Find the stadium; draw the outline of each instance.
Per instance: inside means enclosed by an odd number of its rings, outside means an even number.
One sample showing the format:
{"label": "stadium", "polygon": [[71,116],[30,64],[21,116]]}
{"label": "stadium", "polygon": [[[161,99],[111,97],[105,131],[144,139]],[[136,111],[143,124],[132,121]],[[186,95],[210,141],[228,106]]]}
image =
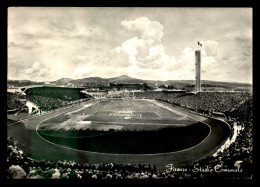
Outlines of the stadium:
{"label": "stadium", "polygon": [[[36,103],[38,109],[33,109],[31,114],[20,120],[15,121],[8,119],[8,136],[18,142],[17,148],[22,150],[23,157],[28,157],[27,164],[32,162],[36,166],[39,161],[52,162],[54,166],[59,162],[73,162],[84,168],[84,164],[96,165],[97,164],[104,165],[112,163],[121,167],[131,165],[138,167],[156,168],[158,172],[167,171],[168,167],[181,168],[189,166],[194,168],[196,164],[203,162],[214,163],[213,166],[221,164],[225,167],[238,171],[233,162],[230,167],[223,162],[225,150],[231,157],[229,150],[232,146],[232,141],[236,138],[234,145],[240,146],[238,131],[243,132],[250,136],[252,125],[250,121],[252,117],[251,114],[241,114],[241,110],[252,112],[252,98],[252,94],[245,92],[200,92],[195,94],[175,92],[142,91],[136,93],[129,97],[129,93],[124,97],[120,97],[96,99],[89,95],[81,93],[81,89],[57,87],[35,87],[27,89],[26,96],[28,101]],[[245,154],[247,159],[251,159],[252,143],[249,137],[244,143],[249,147],[242,146],[243,150],[235,149],[237,151],[241,151]],[[187,172],[171,174],[178,177],[198,175],[193,168]],[[13,152],[11,152],[10,162],[21,163],[18,159],[12,160]],[[235,163],[242,154],[240,152],[235,159],[228,159]],[[30,177],[38,176],[37,172],[32,175],[27,167]],[[15,114],[9,116],[19,117],[19,111]],[[75,175],[84,177],[84,173]],[[148,178],[155,175],[151,172]],[[242,174],[247,176],[248,172]],[[28,107],[24,103],[23,107]],[[14,149],[9,148],[9,152]],[[218,160],[219,156],[222,160]]]}

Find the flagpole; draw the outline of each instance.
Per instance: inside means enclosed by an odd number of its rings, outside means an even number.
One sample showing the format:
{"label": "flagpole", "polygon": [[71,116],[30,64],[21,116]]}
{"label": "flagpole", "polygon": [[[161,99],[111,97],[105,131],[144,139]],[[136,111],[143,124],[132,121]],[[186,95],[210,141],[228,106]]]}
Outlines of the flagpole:
{"label": "flagpole", "polygon": [[198,50],[200,50],[200,47],[199,46],[203,47],[202,46],[202,45],[198,40]]}

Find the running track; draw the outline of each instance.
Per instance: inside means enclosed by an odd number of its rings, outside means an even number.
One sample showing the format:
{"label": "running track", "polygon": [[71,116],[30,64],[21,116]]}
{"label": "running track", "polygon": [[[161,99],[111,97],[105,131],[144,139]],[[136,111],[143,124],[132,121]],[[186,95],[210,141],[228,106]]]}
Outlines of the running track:
{"label": "running track", "polygon": [[154,100],[153,103],[170,107],[170,110],[174,110],[176,112],[187,116],[208,125],[211,129],[209,135],[199,144],[191,148],[180,151],[167,153],[153,154],[112,154],[84,151],[68,148],[48,142],[38,135],[35,127],[47,119],[63,113],[69,112],[83,107],[87,102],[61,110],[51,112],[47,114],[22,121],[22,123],[15,123],[7,127],[7,135],[15,138],[19,143],[23,144],[24,153],[33,158],[51,160],[73,160],[78,162],[99,163],[129,163],[142,164],[146,163],[153,164],[159,169],[166,169],[166,164],[172,164],[176,167],[182,167],[186,162],[195,161],[212,154],[225,142],[230,132],[230,126],[225,122],[215,119],[202,116],[185,110],[178,107],[173,107],[164,103],[160,103]]}

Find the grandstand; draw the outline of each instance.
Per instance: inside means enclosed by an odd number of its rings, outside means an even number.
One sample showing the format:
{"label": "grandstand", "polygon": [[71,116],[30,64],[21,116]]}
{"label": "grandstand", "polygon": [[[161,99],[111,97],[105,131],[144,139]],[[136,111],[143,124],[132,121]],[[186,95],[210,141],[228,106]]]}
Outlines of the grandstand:
{"label": "grandstand", "polygon": [[173,104],[175,105],[184,107],[201,112],[201,113],[206,112],[221,112],[223,113],[231,111],[235,108],[242,104],[244,102],[252,98],[252,93],[246,92],[200,92],[196,94],[187,93],[171,92],[143,92],[135,95],[137,96],[135,97],[140,98],[155,99]]}
{"label": "grandstand", "polygon": [[[73,136],[91,136],[92,143],[96,145],[92,136],[96,136],[111,137],[107,140],[115,139],[114,132],[122,140],[123,137],[128,137],[129,141],[136,139],[132,144],[137,143],[141,147],[148,143],[137,142],[135,129],[139,129],[141,139],[151,136],[146,134],[150,128],[151,133],[155,133],[152,137],[156,137],[157,130],[164,127],[166,118],[161,118],[168,112],[158,110],[150,103],[157,102],[170,112],[179,110],[186,114],[181,117],[174,116],[175,121],[186,120],[191,116],[199,114],[206,118],[211,117],[217,118],[228,123],[231,128],[231,133],[223,143],[218,146],[205,156],[186,163],[181,167],[192,169],[185,172],[168,171],[166,166],[162,167],[158,162],[154,163],[150,159],[141,157],[139,162],[118,163],[119,156],[114,158],[107,154],[105,161],[101,163],[102,157],[95,155],[93,161],[89,158],[87,162],[83,160],[78,160],[73,156],[69,162],[68,157],[64,157],[67,161],[62,160],[62,155],[59,149],[60,156],[53,153],[55,145],[49,146],[47,143],[48,149],[53,149],[51,154],[45,158],[38,156],[41,154],[36,147],[30,147],[31,151],[36,150],[33,154],[35,158],[29,158],[30,153],[25,150],[22,157],[28,158],[28,165],[13,159],[15,149],[20,150],[18,143],[15,148],[10,149],[10,154],[8,164],[8,170],[11,174],[10,166],[19,164],[25,171],[25,178],[53,178],[55,172],[60,174],[58,178],[80,178],[91,179],[96,178],[100,179],[117,178],[145,178],[149,179],[158,178],[162,179],[171,178],[209,178],[213,177],[230,178],[250,178],[252,173],[252,93],[244,92],[201,92],[194,94],[183,92],[151,91],[139,91],[132,94],[119,94],[122,99],[117,99],[104,98],[97,102],[92,102],[91,97],[82,93],[77,89],[73,90],[64,88],[32,88],[26,90],[28,100],[33,102],[42,110],[51,111],[68,106],[76,101],[83,101],[82,105],[75,105],[70,109],[59,110],[61,115],[54,118],[50,117],[58,112],[49,113],[45,116],[41,116],[43,123],[47,128],[51,123],[54,129],[54,121],[46,121],[43,119],[58,120],[62,125],[62,121],[66,119],[80,119],[88,123],[75,123],[75,129],[70,131],[58,130],[60,131],[43,131],[38,125],[38,134],[33,135],[30,129],[31,137],[38,141],[42,138],[52,142],[71,147],[75,149],[77,144],[81,150],[87,142],[80,142],[67,144],[59,139],[55,141],[48,136],[52,135],[66,137]],[[238,173],[232,172],[206,173],[194,172],[193,168],[202,167],[210,167],[225,170],[239,171],[240,167],[246,172]],[[13,109],[19,106],[16,101],[19,97],[8,92],[10,100],[8,103],[9,109]],[[123,151],[134,151],[134,147],[129,148],[120,146],[106,140],[104,140],[107,148],[112,143],[114,148]],[[14,126],[8,130],[8,135],[17,138],[21,143],[26,144],[22,138],[11,132],[18,127]],[[32,128],[41,122],[37,118],[33,121],[23,121]],[[158,122],[162,119],[164,120],[161,125],[152,125],[151,120]],[[102,145],[90,148],[95,151],[102,151]],[[135,149],[136,153],[141,150],[148,151],[154,149],[148,147],[148,149]],[[112,167],[108,165],[107,159],[111,159]],[[132,172],[126,171],[126,167],[133,168]],[[155,141],[150,145],[154,145],[156,139],[152,138],[148,142]],[[115,172],[116,168],[121,168],[121,172]],[[141,126],[132,124],[143,122]],[[69,172],[65,172],[69,167],[73,169]],[[100,112],[91,114],[91,110]],[[49,169],[44,169],[47,162]],[[165,132],[163,137],[168,141]],[[115,91],[111,95],[117,97]],[[171,135],[175,132],[167,130]],[[161,150],[163,150],[163,146],[158,146]],[[197,130],[192,128],[191,133]],[[183,132],[173,136],[182,135]],[[57,156],[51,158],[52,154]],[[47,161],[40,161],[42,158]],[[163,145],[167,145],[165,140]],[[62,167],[57,163],[62,163]],[[106,174],[99,175],[100,172]],[[25,131],[25,135],[29,132]],[[125,141],[121,141],[122,145]],[[61,149],[66,153],[65,149]],[[81,129],[84,126],[85,130]]]}
{"label": "grandstand", "polygon": [[85,94],[80,91],[84,90],[81,88],[75,88],[57,87],[48,87],[45,86],[41,87],[35,87],[27,89],[26,90],[25,92],[27,96],[40,96],[57,99],[68,101],[78,100],[79,99],[86,98],[86,94]]}
{"label": "grandstand", "polygon": [[48,87],[42,86],[44,87],[36,87],[28,88],[25,90],[26,96],[28,101],[26,105],[30,108],[29,110],[30,114],[34,108],[36,113],[40,113],[44,111],[49,111],[53,110],[70,105],[78,101],[86,100],[91,98],[92,97],[82,92],[83,88],[75,88],[55,87]]}

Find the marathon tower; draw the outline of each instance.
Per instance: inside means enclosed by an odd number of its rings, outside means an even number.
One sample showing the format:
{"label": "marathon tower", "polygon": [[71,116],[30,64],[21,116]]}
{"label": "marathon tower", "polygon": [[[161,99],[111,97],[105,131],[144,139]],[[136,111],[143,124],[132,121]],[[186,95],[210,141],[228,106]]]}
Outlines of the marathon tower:
{"label": "marathon tower", "polygon": [[[195,80],[195,91],[197,92],[201,92],[201,52],[200,50],[196,50],[195,53],[195,67],[196,71]],[[198,44],[202,46],[200,43]]]}

